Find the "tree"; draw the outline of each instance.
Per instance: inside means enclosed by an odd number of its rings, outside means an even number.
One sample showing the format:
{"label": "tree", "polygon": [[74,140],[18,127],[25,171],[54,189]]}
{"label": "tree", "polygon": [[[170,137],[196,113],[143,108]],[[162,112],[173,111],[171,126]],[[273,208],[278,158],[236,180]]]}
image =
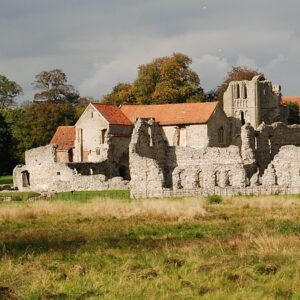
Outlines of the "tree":
{"label": "tree", "polygon": [[102,98],[105,103],[114,103],[118,105],[122,103],[133,104],[176,103],[202,101],[205,99],[203,91],[200,85],[200,79],[196,72],[191,69],[190,66],[192,59],[184,54],[179,53],[175,53],[169,57],[163,57],[154,59],[152,62],[138,67],[138,74],[137,78],[132,84],[126,83],[120,83],[114,87],[112,92]]}
{"label": "tree", "polygon": [[22,94],[23,91],[20,85],[13,81],[8,80],[4,75],[0,75],[0,109],[5,109],[9,107],[14,104],[14,100],[18,95]]}
{"label": "tree", "polygon": [[6,118],[11,127],[13,138],[13,145],[17,163],[24,163],[24,154],[26,150],[48,144],[52,137],[58,126],[70,125],[74,125],[77,119],[77,105],[75,106],[69,103],[40,102],[32,104],[25,107],[6,111]]}
{"label": "tree", "polygon": [[66,75],[61,69],[55,69],[50,71],[43,71],[36,75],[33,84],[34,88],[42,91],[35,94],[34,97],[35,101],[39,102],[42,101],[48,101],[56,103],[68,102],[72,103],[76,103],[80,100],[80,96],[78,91],[71,85],[67,83],[68,80]]}
{"label": "tree", "polygon": [[12,138],[11,131],[8,124],[6,122],[4,117],[0,113],[0,166],[0,174],[5,174],[10,172],[14,164],[12,156],[12,151],[11,146]]}
{"label": "tree", "polygon": [[289,102],[288,101],[287,105],[289,109],[289,113],[288,122],[290,124],[300,124],[299,107],[297,103]]}
{"label": "tree", "polygon": [[231,81],[250,80],[255,76],[261,74],[258,70],[254,70],[250,69],[245,66],[239,66],[235,67],[231,67],[233,68],[228,72],[226,77],[221,85],[218,86],[216,91],[218,100],[223,103],[223,95],[226,90],[227,90],[228,86]]}
{"label": "tree", "polygon": [[119,106],[121,104],[136,104],[136,99],[134,94],[132,85],[128,83],[118,83],[113,89],[111,93],[103,97],[102,102],[107,103],[111,103],[115,104]]}

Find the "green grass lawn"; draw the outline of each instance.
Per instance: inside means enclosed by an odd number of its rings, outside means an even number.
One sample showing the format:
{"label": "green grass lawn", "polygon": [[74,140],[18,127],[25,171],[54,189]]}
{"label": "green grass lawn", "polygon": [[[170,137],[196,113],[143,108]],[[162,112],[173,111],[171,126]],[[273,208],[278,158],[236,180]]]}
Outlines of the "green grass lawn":
{"label": "green grass lawn", "polygon": [[129,200],[130,198],[130,191],[128,190],[106,190],[104,191],[84,191],[64,192],[58,193],[55,197],[55,199],[67,200],[76,201],[87,201],[96,198],[102,198],[121,199],[125,199]]}
{"label": "green grass lawn", "polygon": [[5,176],[0,176],[0,185],[5,185],[3,184],[7,185],[5,184],[9,185],[13,185],[13,177],[11,175],[7,175]]}
{"label": "green grass lawn", "polygon": [[15,201],[25,201],[32,197],[34,197],[40,195],[39,193],[33,192],[0,192],[0,202],[1,204],[1,200],[5,198],[9,197],[13,198],[10,200]]}
{"label": "green grass lawn", "polygon": [[2,203],[0,210],[0,299],[61,299],[300,299],[300,199],[296,196],[240,197],[226,198],[220,203],[211,204],[200,198],[187,199],[125,200],[126,196],[120,194],[118,199],[104,198],[71,200],[66,194],[61,194],[58,198],[47,201]]}

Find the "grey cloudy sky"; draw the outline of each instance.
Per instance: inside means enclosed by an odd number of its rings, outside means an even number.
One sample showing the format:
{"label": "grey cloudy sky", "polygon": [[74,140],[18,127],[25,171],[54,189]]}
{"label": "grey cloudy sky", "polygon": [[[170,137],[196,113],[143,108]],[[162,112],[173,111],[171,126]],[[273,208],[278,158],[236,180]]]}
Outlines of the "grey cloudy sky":
{"label": "grey cloudy sky", "polygon": [[234,65],[245,65],[251,68],[257,68],[266,74],[267,78],[282,85],[283,95],[299,95],[300,43],[300,0],[294,0],[163,0],[0,0],[0,73],[17,82],[23,87],[25,94],[22,100],[32,100],[34,92],[31,85],[36,74],[43,70],[61,68],[67,73],[70,82],[85,96],[92,96],[97,99],[111,90],[112,86],[119,82],[129,82],[135,78],[138,64],[150,62],[154,58],[181,52],[193,57],[193,67],[199,74],[203,88],[207,91],[221,83],[228,70]]}

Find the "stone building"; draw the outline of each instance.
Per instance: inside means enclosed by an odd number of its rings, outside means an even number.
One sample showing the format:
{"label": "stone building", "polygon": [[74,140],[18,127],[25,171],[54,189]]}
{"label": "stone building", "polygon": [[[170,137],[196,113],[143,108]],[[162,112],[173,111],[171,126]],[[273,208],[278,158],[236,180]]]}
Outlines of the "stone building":
{"label": "stone building", "polygon": [[90,103],[75,125],[59,127],[53,137],[50,145],[27,151],[25,155],[26,165],[14,168],[14,184],[21,190],[55,190],[59,191],[78,190],[129,188],[129,179],[132,197],[143,197],[177,195],[212,194],[233,194],[266,193],[287,191],[300,193],[300,168],[298,163],[293,163],[294,159],[300,155],[300,126],[294,125],[288,126],[282,121],[286,121],[287,114],[281,98],[280,86],[274,86],[262,76],[255,76],[252,80],[231,82],[224,95],[223,108],[218,102],[148,105],[124,105],[119,107],[97,103]]}
{"label": "stone building", "polygon": [[225,147],[229,145],[231,141],[230,130],[230,123],[223,110],[218,102],[208,102],[204,103],[189,103],[171,104],[149,105],[124,105],[119,108],[127,118],[133,123],[134,123],[137,118],[152,118],[160,126],[164,139],[169,146],[175,146],[192,147],[197,149],[209,147]]}
{"label": "stone building", "polygon": [[56,145],[56,161],[59,162],[73,162],[74,158],[75,138],[75,127],[73,126],[59,126],[57,129],[50,142],[50,144]]}
{"label": "stone building", "polygon": [[281,89],[280,85],[273,85],[271,81],[267,80],[261,75],[256,75],[252,80],[232,81],[225,92],[223,98],[223,108],[225,113],[230,120],[232,131],[232,137],[234,145],[240,145],[241,142],[240,137],[241,127],[246,123],[250,123],[256,130],[261,123],[272,124],[270,123],[281,121],[287,123],[288,111],[285,106],[281,105]]}

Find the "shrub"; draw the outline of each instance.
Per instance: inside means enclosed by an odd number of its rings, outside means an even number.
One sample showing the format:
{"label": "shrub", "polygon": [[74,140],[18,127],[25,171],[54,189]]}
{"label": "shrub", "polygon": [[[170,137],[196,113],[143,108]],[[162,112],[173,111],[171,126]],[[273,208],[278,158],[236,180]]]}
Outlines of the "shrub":
{"label": "shrub", "polygon": [[208,195],[207,198],[207,202],[211,204],[217,204],[221,203],[223,199],[222,198],[220,195]]}

